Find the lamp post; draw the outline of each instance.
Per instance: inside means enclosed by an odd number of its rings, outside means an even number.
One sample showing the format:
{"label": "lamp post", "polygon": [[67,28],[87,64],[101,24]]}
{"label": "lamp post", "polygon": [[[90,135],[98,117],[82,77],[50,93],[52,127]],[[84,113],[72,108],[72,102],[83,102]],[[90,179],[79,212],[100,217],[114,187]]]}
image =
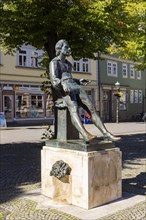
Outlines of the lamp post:
{"label": "lamp post", "polygon": [[116,103],[116,123],[119,123],[119,98],[118,94],[120,87],[120,83],[117,81],[115,84],[117,90]]}

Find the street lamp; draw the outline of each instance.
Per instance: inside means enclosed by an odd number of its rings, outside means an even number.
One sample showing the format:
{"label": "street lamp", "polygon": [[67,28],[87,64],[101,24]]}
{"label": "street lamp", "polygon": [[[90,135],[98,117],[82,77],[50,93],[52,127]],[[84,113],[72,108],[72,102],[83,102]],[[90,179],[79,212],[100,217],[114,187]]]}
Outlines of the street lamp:
{"label": "street lamp", "polygon": [[117,99],[116,100],[116,123],[119,123],[119,100],[120,96],[118,94],[120,87],[120,83],[117,81],[115,84],[117,91],[116,95],[115,95]]}

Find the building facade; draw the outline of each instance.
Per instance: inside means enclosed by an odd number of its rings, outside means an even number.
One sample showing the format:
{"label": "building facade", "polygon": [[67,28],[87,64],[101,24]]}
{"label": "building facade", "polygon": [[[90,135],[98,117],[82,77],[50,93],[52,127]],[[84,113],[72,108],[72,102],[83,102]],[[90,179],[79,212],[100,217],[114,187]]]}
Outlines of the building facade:
{"label": "building facade", "polygon": [[[136,65],[133,61],[122,59],[120,59],[118,55],[114,54],[115,55],[102,55],[95,61],[86,59],[82,59],[77,61],[73,61],[74,70],[78,72],[77,77],[81,78],[84,77],[92,80],[92,83],[89,88],[89,93],[95,106],[97,111],[104,122],[115,122],[117,115],[117,97],[114,95],[117,91],[116,81],[120,84],[118,89],[122,94],[119,100],[118,107],[118,121],[132,121],[136,119],[136,113],[146,112],[146,70],[142,71],[136,69]],[[87,71],[83,73],[84,69]],[[86,64],[88,60],[88,65]],[[97,57],[99,56],[97,53]]]}
{"label": "building facade", "polygon": [[136,113],[146,112],[146,71],[140,71],[135,69],[136,65],[131,61],[123,59],[119,59],[117,55],[102,55],[103,60],[99,60],[98,65],[99,63],[99,79],[100,103],[100,110],[101,116],[104,121],[116,121],[116,109],[117,99],[114,94],[117,90],[115,83],[118,81],[120,84],[120,88],[119,88],[122,93],[120,100],[119,107],[119,121],[128,121],[135,120]]}
{"label": "building facade", "polygon": [[[42,50],[37,50],[31,46],[22,46],[20,51],[19,49],[14,55],[6,55],[1,52],[0,55],[0,112],[3,112],[8,123],[9,122],[16,121],[14,122],[30,120],[33,121],[45,119],[53,117],[51,102],[52,102],[52,98],[50,97],[41,90],[42,82],[46,80],[40,76],[46,71],[39,65],[44,53]],[[97,95],[98,91],[96,81],[96,62],[88,59],[82,59],[79,61],[74,61],[70,56],[70,61],[74,65],[73,78],[84,78],[89,79],[92,81],[90,85],[85,88],[88,94],[97,106]],[[81,114],[85,112],[81,110]]]}
{"label": "building facade", "polygon": [[[111,122],[116,120],[116,110],[117,100],[114,95],[117,90],[115,84],[118,80],[120,84],[120,90],[122,93],[119,106],[119,121],[127,121],[134,120],[136,113],[146,112],[146,71],[137,71],[134,67],[136,66],[132,61],[119,59],[117,55],[102,55],[99,60],[82,59],[78,60],[73,60],[71,56],[69,59],[73,66],[73,70],[72,74],[74,78],[80,79],[83,78],[91,80],[91,83],[87,86],[85,88],[102,120]],[[40,65],[44,51],[38,50],[31,46],[23,46],[13,56],[9,55],[5,55],[1,51],[0,56],[0,112],[3,112],[7,121],[19,121],[47,119],[53,117],[51,105],[52,99],[41,90],[42,82],[47,79],[40,77],[46,71]],[[85,114],[85,110],[80,109],[80,115]]]}
{"label": "building facade", "polygon": [[46,117],[49,112],[49,106],[47,106],[47,98],[45,93],[41,89],[41,85],[44,79],[40,75],[46,71],[40,67],[39,63],[44,51],[38,50],[31,46],[23,46],[19,52],[18,50],[14,56],[9,55],[5,55],[1,51],[0,68],[0,112],[4,112],[6,120],[9,121],[18,120],[22,120]]}

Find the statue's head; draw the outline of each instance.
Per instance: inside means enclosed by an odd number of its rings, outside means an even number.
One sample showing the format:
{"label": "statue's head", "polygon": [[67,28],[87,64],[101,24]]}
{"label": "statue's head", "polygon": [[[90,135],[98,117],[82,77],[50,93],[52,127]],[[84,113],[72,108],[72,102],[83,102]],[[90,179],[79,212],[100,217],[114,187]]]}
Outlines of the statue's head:
{"label": "statue's head", "polygon": [[70,49],[67,41],[63,39],[62,39],[58,41],[55,46],[56,53],[56,57],[57,56],[60,54],[61,50],[64,45],[67,45],[68,49],[69,52],[70,50]]}

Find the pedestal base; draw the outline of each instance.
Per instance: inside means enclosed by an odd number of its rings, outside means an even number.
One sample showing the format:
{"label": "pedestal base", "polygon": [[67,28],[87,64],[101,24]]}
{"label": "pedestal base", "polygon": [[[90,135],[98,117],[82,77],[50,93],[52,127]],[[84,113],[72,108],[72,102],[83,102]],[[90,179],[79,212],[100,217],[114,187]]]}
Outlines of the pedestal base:
{"label": "pedestal base", "polygon": [[[55,201],[68,204],[72,204],[86,209],[90,209],[104,204],[117,199],[121,197],[122,192],[121,187],[121,153],[118,148],[106,149],[97,151],[87,152],[65,149],[57,148],[50,146],[44,146],[41,154],[41,161],[42,165],[41,169],[42,173],[41,175],[42,181],[42,194],[51,198]],[[58,179],[54,176],[50,176],[50,172],[55,162],[61,160],[62,160],[70,166],[71,170],[71,174]]]}
{"label": "pedestal base", "polygon": [[94,141],[88,143],[84,142],[85,141],[81,139],[75,140],[61,140],[54,139],[46,141],[46,146],[51,147],[62,149],[67,149],[81,151],[89,152],[92,151],[97,151],[102,150],[115,148],[115,145],[110,141],[99,141],[98,139]]}

